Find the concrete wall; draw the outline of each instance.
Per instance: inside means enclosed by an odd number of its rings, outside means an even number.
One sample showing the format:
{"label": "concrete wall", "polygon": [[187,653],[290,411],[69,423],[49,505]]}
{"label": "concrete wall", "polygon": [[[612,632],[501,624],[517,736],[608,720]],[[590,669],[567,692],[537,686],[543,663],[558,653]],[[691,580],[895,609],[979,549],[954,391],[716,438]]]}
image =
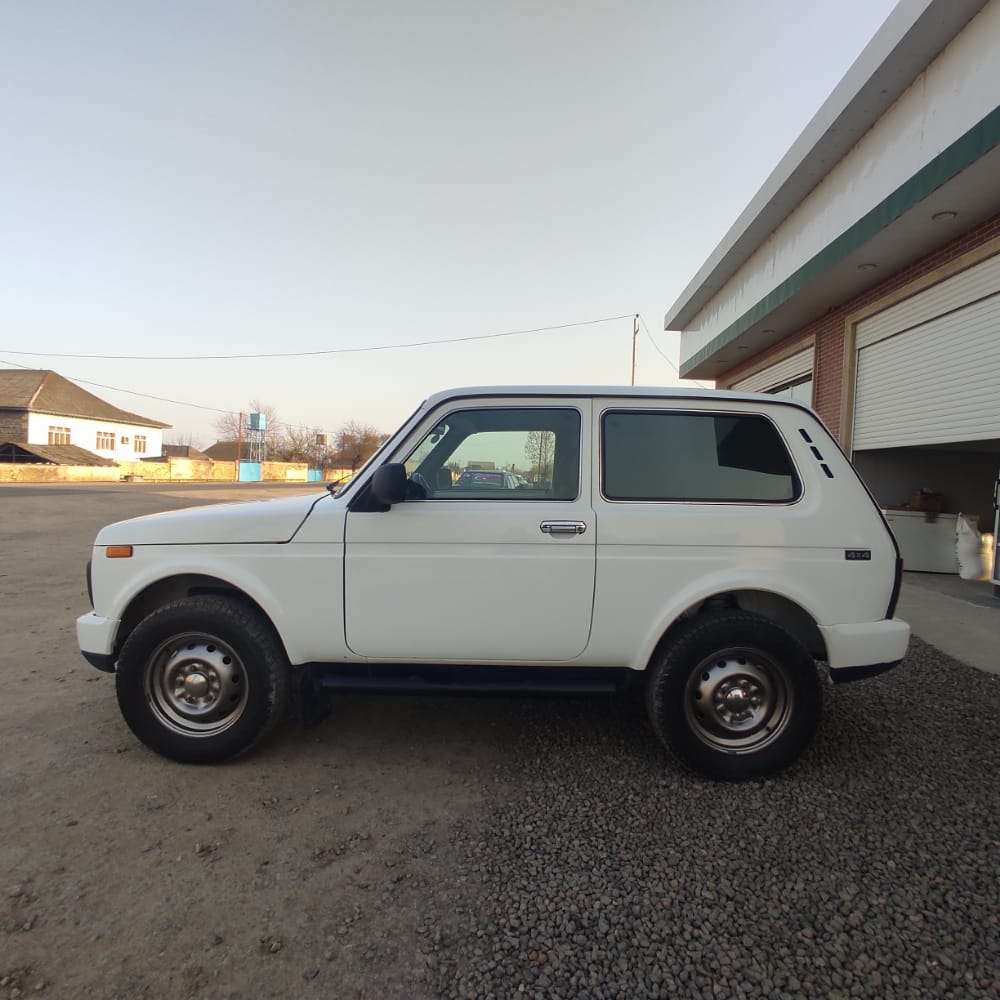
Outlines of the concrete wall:
{"label": "concrete wall", "polygon": [[216,481],[233,482],[236,478],[235,462],[216,462],[206,459],[189,459],[173,457],[159,462],[137,461],[119,463],[123,475],[131,475],[150,480],[175,481]]}
{"label": "concrete wall", "polygon": [[[235,481],[237,478],[237,462],[232,462],[218,461],[214,462],[210,460],[206,463],[210,466],[206,477],[214,481]],[[195,471],[195,466],[199,470],[203,470],[206,464],[205,460],[183,460],[192,462],[192,476]]]}
{"label": "concrete wall", "polygon": [[925,448],[869,449],[855,453],[854,464],[882,506],[900,507],[922,488],[942,493],[947,513],[975,514],[979,519],[979,530],[992,532],[994,523],[992,503],[993,486],[1000,468],[1000,452],[977,452]]}
{"label": "concrete wall", "polygon": [[[119,461],[130,461],[143,456],[156,456],[162,453],[162,429],[152,428],[109,421],[59,416],[41,413],[30,413],[28,417],[27,442],[34,444],[44,445],[49,443],[48,431],[50,426],[68,427],[70,431],[70,443],[86,449],[104,458]],[[98,431],[106,431],[115,434],[115,449],[99,449],[96,445]],[[146,437],[146,447],[144,452],[137,454],[134,449],[134,439],[136,434]],[[123,436],[128,438],[127,446],[120,443]]]}
{"label": "concrete wall", "polygon": [[0,482],[117,482],[126,477],[137,477],[148,481],[171,482],[186,482],[206,481],[233,482],[235,478],[235,463],[214,463],[208,460],[173,459],[168,462],[125,461],[109,467],[61,466],[41,464],[16,464],[0,463]]}
{"label": "concrete wall", "polygon": [[[147,481],[170,482],[236,482],[236,467],[234,462],[172,458],[164,462],[123,461],[112,467],[87,467],[0,463],[0,482],[116,482],[125,477],[140,477]],[[274,482],[306,482],[308,477],[308,463],[263,462],[262,480]]]}
{"label": "concrete wall", "polygon": [[329,483],[338,483],[345,482],[354,475],[354,471],[349,468],[324,468],[322,471],[323,481]]}
{"label": "concrete wall", "polygon": [[122,477],[134,477],[152,481],[171,480],[169,461],[161,462],[120,462],[118,467]]}
{"label": "concrete wall", "polygon": [[84,467],[37,464],[26,464],[0,463],[0,483],[21,482],[119,482],[121,474],[116,466],[107,467],[91,466]]}
{"label": "concrete wall", "polygon": [[[162,462],[119,462],[123,475],[141,476],[148,480],[193,481],[213,481],[236,482],[236,463],[215,461],[207,459],[189,459],[172,457]],[[262,481],[307,482],[308,463],[266,462],[262,464]]]}
{"label": "concrete wall", "polygon": [[1000,87],[1000,60],[996,55],[1000,40],[1000,0],[991,0],[911,85],[841,161],[835,165],[806,198],[698,313],[681,336],[682,364],[813,257],[995,108]]}
{"label": "concrete wall", "polygon": [[263,481],[275,481],[306,482],[308,477],[308,463],[272,462],[263,462],[261,472]]}

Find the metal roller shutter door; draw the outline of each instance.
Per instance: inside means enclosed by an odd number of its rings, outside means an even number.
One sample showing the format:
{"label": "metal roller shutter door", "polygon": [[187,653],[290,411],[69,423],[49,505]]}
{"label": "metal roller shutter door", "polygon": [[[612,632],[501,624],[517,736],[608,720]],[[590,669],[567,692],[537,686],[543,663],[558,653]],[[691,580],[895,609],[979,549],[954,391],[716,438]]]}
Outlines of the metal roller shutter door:
{"label": "metal roller shutter door", "polygon": [[812,373],[814,364],[814,345],[754,374],[743,380],[732,385],[731,389],[745,391],[766,391]]}
{"label": "metal roller shutter door", "polygon": [[1000,292],[1000,255],[996,255],[884,310],[860,323],[856,335],[856,347],[860,350],[884,338],[896,335],[958,308],[963,308],[983,298]]}
{"label": "metal roller shutter door", "polygon": [[[854,450],[911,446],[1000,438],[1000,294],[989,295],[958,309],[948,281],[905,303],[909,317],[920,325],[893,335],[883,313],[869,322],[880,323],[881,340],[862,336],[862,323],[858,330],[858,350],[853,443]],[[925,320],[927,303],[916,301],[932,294],[947,301],[953,311]],[[957,278],[974,279],[984,277],[973,269]]]}

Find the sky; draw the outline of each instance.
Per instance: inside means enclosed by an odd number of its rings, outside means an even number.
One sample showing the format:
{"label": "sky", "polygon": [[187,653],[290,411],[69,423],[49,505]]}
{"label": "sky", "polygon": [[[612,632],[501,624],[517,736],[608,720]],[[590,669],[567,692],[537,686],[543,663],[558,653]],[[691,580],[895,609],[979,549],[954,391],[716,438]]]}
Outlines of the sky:
{"label": "sky", "polygon": [[[115,361],[51,357],[53,353],[161,355],[248,353],[376,346],[546,326],[641,312],[657,344],[639,338],[636,382],[675,385],[678,352],[677,334],[662,332],[663,315],[890,12],[890,0],[609,0],[362,2],[56,2],[0,5],[0,108],[4,150],[0,166],[0,358],[137,391],[234,411],[260,397],[289,422],[331,430],[354,418],[390,431],[431,392],[457,385],[510,383],[629,384],[632,319],[477,343],[295,359],[222,361]],[[212,412],[93,388],[116,405],[171,422],[174,436],[208,446],[215,438]]]}

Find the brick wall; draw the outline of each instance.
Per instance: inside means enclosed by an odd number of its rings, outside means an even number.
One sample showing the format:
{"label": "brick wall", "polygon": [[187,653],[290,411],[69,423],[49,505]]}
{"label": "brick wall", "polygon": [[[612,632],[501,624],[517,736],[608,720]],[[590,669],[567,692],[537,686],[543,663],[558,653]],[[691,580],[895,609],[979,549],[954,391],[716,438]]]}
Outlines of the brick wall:
{"label": "brick wall", "polygon": [[27,413],[23,411],[0,411],[0,444],[8,442],[25,442],[27,438]]}
{"label": "brick wall", "polygon": [[832,310],[766,350],[750,357],[740,365],[729,370],[717,382],[721,388],[729,387],[754,369],[761,367],[773,356],[783,352],[796,342],[811,337],[815,338],[816,356],[814,373],[813,406],[834,435],[839,436],[840,412],[844,389],[844,335],[847,316],[866,305],[890,293],[968,251],[1000,235],[1000,215],[968,231],[938,250],[893,275],[878,285]]}

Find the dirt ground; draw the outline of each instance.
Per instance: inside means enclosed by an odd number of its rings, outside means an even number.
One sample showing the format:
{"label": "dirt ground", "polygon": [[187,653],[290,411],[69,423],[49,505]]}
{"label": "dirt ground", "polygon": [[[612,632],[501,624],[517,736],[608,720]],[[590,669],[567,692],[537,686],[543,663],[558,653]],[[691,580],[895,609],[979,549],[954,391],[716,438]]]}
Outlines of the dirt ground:
{"label": "dirt ground", "polygon": [[625,702],[445,700],[360,697],[339,700],[332,716],[313,730],[287,724],[250,755],[224,767],[185,767],[160,759],[136,743],[119,716],[111,676],[88,667],[75,648],[74,618],[88,608],[83,571],[92,539],[102,524],[139,514],[240,497],[287,495],[290,488],[127,486],[0,487],[0,1000],[28,998],[419,998],[426,997],[637,998],[989,997],[1000,995],[1000,894],[998,682],[917,642],[908,663],[884,677],[828,691],[820,735],[799,763],[779,778],[737,786],[713,784],[685,772],[658,746],[637,706]]}
{"label": "dirt ground", "polygon": [[494,739],[473,720],[426,702],[353,699],[340,705],[336,720],[309,731],[288,725],[251,756],[221,768],[187,768],[159,759],[136,742],[119,718],[111,676],[88,667],[75,648],[74,619],[88,609],[83,570],[94,535],[103,524],[144,513],[236,498],[289,494],[291,487],[155,487],[127,484],[120,487],[16,487],[0,490],[0,651],[2,757],[0,763],[0,870],[3,887],[0,971],[12,989],[70,997],[152,997],[419,996],[426,969],[417,932],[430,899],[448,900],[440,856],[451,822],[480,804],[482,761],[496,752]]}

